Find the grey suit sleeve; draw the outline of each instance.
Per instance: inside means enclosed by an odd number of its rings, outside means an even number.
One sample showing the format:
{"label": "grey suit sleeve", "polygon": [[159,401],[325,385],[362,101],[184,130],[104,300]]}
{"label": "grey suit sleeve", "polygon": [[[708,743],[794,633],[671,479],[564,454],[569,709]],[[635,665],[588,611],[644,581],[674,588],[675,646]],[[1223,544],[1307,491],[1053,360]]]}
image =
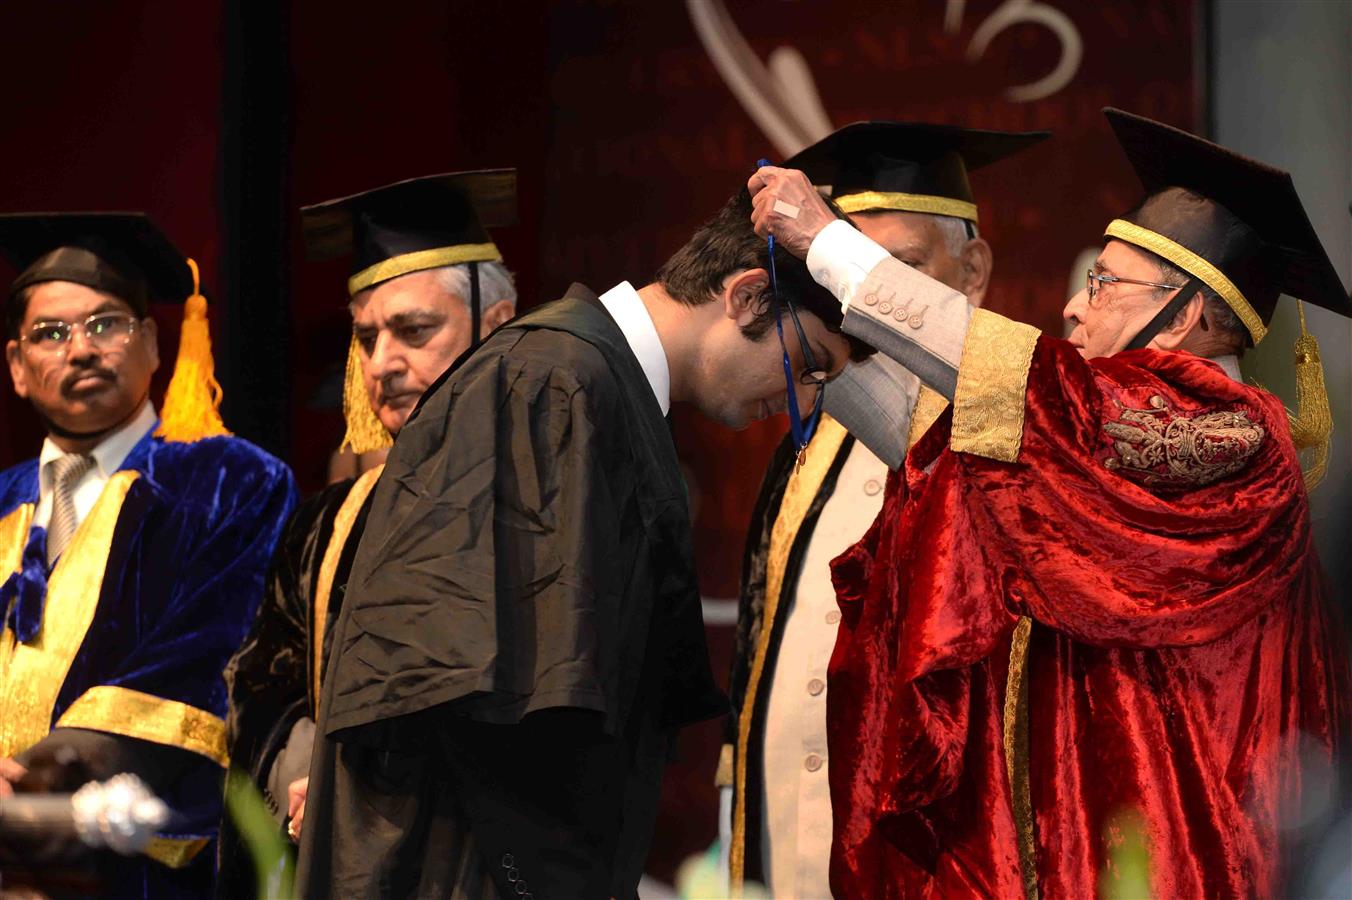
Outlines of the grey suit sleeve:
{"label": "grey suit sleeve", "polygon": [[953,397],[971,311],[964,295],[893,258],[863,234],[843,224],[834,223],[819,234],[809,250],[807,265],[815,280],[832,291],[840,299],[845,310],[843,330],[896,361],[950,401]]}
{"label": "grey suit sleeve", "polygon": [[899,468],[905,456],[911,419],[920,388],[920,380],[897,362],[883,355],[876,355],[860,363],[852,363],[825,388],[824,409],[891,469]]}

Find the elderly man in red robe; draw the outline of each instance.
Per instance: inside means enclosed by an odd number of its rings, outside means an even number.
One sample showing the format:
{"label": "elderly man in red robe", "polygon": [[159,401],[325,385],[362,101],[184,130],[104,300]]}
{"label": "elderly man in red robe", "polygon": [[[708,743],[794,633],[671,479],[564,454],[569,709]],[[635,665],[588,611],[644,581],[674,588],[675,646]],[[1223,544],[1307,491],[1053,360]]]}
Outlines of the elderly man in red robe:
{"label": "elderly man in red robe", "polygon": [[1291,419],[1276,396],[1241,381],[1236,357],[1263,337],[1281,293],[1348,315],[1352,304],[1309,222],[1289,175],[1162,124],[1109,109],[1108,118],[1148,193],[1142,204],[1107,227],[1105,247],[1064,314],[1073,331],[1064,341],[966,304],[961,295],[912,270],[826,212],[800,173],[765,167],[752,177],[756,226],[799,255],[846,306],[845,329],[901,362],[953,402],[890,479],[882,512],[862,542],[833,564],[842,620],[828,679],[830,774],[835,820],[831,880],[837,897],[1094,896],[1102,877],[1117,878],[1114,851],[1135,831],[1148,849],[1150,889],[1161,897],[1282,895],[1291,876],[1283,856],[1282,811],[1328,785],[1310,777],[1311,767],[1331,767],[1346,745],[1350,680],[1343,633],[1329,612],[1328,591],[1311,539],[1306,487],[1296,446],[1327,441],[1328,417],[1317,347],[1304,333],[1296,348],[1300,411]]}

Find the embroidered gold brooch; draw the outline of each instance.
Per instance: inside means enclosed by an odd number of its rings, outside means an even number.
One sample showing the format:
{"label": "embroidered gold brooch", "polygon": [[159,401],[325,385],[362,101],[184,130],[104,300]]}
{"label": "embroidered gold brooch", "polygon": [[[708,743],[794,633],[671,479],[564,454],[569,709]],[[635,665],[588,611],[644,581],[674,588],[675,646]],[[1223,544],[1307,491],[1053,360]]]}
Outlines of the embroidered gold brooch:
{"label": "embroidered gold brooch", "polygon": [[1103,429],[1112,440],[1112,455],[1103,462],[1106,467],[1146,485],[1173,486],[1203,486],[1240,470],[1258,450],[1265,436],[1265,428],[1253,422],[1242,411],[1209,411],[1192,415],[1175,413],[1162,396],[1153,395],[1146,410],[1119,406],[1121,411],[1119,420],[1104,422]]}

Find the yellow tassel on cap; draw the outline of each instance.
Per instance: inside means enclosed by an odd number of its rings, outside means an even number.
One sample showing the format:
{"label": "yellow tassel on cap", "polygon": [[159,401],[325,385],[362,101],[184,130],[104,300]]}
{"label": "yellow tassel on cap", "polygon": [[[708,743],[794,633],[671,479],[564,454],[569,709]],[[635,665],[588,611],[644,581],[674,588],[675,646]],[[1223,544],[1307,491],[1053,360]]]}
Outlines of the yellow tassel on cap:
{"label": "yellow tassel on cap", "polygon": [[371,405],[364,381],[360,359],[360,348],[354,332],[349,348],[344,384],[343,406],[347,429],[340,450],[350,447],[354,453],[358,455],[390,447],[393,443],[393,438],[377,416]]}
{"label": "yellow tassel on cap", "polygon": [[1297,301],[1301,333],[1294,346],[1297,401],[1297,411],[1293,414],[1288,411],[1289,422],[1293,440],[1298,450],[1310,451],[1305,457],[1304,478],[1308,492],[1322,481],[1327,472],[1330,442],[1333,425],[1317,339],[1308,332],[1302,303]]}
{"label": "yellow tassel on cap", "polygon": [[168,441],[193,442],[204,438],[229,434],[218,412],[223,392],[215,377],[206,299],[200,292],[199,270],[194,260],[187,259],[193,277],[193,293],[185,302],[179,349],[174,371],[162,407],[160,425],[154,434]]}

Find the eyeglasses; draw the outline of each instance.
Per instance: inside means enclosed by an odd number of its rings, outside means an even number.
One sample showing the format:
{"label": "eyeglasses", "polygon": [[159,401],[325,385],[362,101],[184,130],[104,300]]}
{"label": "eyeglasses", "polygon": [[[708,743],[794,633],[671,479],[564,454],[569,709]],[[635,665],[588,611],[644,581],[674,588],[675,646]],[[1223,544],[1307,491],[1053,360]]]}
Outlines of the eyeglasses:
{"label": "eyeglasses", "polygon": [[102,350],[110,350],[127,345],[137,330],[139,322],[137,318],[129,314],[118,312],[92,314],[82,322],[70,323],[58,320],[42,321],[34,324],[19,340],[42,354],[56,354],[65,353],[76,330],[80,331],[91,344]]}
{"label": "eyeglasses", "polygon": [[1100,274],[1091,269],[1087,273],[1087,279],[1086,286],[1088,297],[1091,303],[1095,301],[1099,292],[1101,285],[1118,283],[1148,286],[1162,289],[1177,290],[1183,286],[1172,285],[1147,281],[1132,279],[1106,274]]}
{"label": "eyeglasses", "polygon": [[[768,238],[768,266],[770,278],[770,288],[777,332],[782,352],[782,360],[786,384],[791,432],[800,462],[804,450],[814,434],[822,412],[825,386],[829,374],[816,361],[793,303],[778,293],[775,263],[775,240],[772,233]],[[806,420],[802,419],[797,401],[797,393],[790,355],[786,343],[783,323],[786,311],[794,329],[805,366],[797,375],[797,383],[806,386],[816,386],[816,393],[813,408]],[[769,165],[768,160],[759,160],[758,167]]]}

